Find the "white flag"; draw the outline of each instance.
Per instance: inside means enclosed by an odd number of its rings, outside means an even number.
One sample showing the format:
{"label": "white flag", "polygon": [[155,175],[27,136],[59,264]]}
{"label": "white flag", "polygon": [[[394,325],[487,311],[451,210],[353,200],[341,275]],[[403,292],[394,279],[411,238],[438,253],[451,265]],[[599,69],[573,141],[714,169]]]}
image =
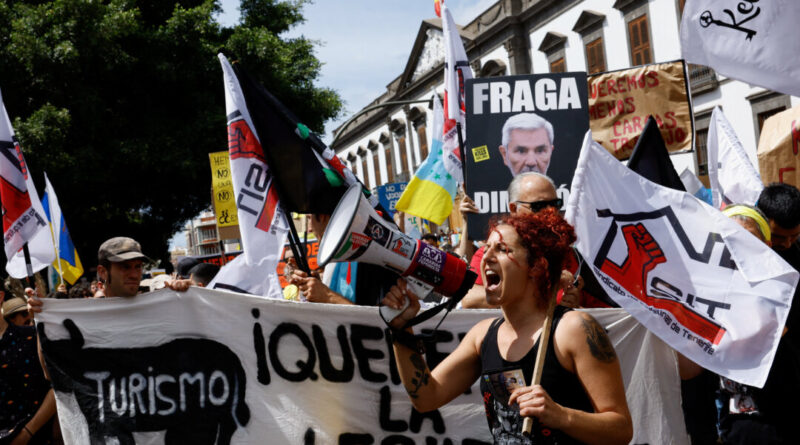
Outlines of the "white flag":
{"label": "white flag", "polygon": [[225,290],[244,293],[272,298],[282,299],[283,296],[275,265],[271,261],[266,259],[260,264],[248,265],[245,260],[244,253],[226,264],[221,268],[214,278],[207,286],[208,288]]}
{"label": "white flag", "polygon": [[270,171],[266,163],[262,146],[253,124],[237,77],[225,56],[219,53],[218,57],[224,72],[226,112],[228,120],[228,135],[232,182],[237,205],[239,225],[242,240],[244,261],[249,266],[262,264],[265,259],[271,261],[271,271],[276,269],[287,233],[286,219],[281,209]]}
{"label": "white flag", "polygon": [[720,212],[687,193],[663,187],[645,179],[623,165],[592,139],[589,131],[585,138],[572,185],[565,218],[576,228],[577,246],[606,292],[622,307],[669,345],[702,367],[741,383],[761,387],[766,380],[789,310],[799,274],[767,246]]}
{"label": "white flag", "polygon": [[800,3],[796,0],[773,0],[765,3],[755,0],[687,0],[684,8],[680,33],[683,58],[688,62],[709,66],[723,75],[749,83],[800,97],[800,59],[798,55],[798,43],[800,39],[800,26],[796,25],[800,17]]}
{"label": "white flag", "polygon": [[2,206],[5,252],[8,259],[6,270],[10,276],[19,279],[26,277],[28,273],[22,249],[27,242],[33,273],[46,267],[55,260],[55,252],[53,242],[49,232],[44,211],[35,188],[21,149],[0,95],[0,152],[4,156],[0,156],[0,197],[2,197]]}
{"label": "white flag", "polygon": [[755,205],[764,186],[758,172],[752,165],[743,147],[730,124],[719,107],[715,107],[712,113],[708,134],[707,152],[708,156],[708,176],[712,192],[714,206],[720,208],[722,204],[742,204]]}
{"label": "white flag", "polygon": [[465,81],[473,77],[458,29],[446,5],[442,1],[441,6],[445,53],[444,79],[445,89],[445,117],[443,135],[443,163],[448,172],[459,182],[463,182],[462,161],[459,147],[458,128],[456,124],[460,123],[462,139],[466,136],[465,115]]}

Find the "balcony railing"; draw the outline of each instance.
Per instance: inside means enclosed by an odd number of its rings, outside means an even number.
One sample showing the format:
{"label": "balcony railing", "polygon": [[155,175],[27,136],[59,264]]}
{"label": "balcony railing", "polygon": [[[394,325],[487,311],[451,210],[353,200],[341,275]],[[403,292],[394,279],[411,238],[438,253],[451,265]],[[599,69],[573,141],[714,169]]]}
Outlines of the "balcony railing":
{"label": "balcony railing", "polygon": [[691,90],[694,95],[703,93],[717,88],[719,84],[715,71],[711,68],[701,65],[689,64],[689,77]]}

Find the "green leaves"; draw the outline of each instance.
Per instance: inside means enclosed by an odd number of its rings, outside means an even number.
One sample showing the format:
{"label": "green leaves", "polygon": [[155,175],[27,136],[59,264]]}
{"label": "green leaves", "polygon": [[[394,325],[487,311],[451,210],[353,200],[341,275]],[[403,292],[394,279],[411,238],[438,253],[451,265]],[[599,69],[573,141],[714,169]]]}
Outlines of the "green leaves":
{"label": "green leaves", "polygon": [[162,256],[171,235],[186,220],[210,205],[210,170],[207,153],[226,149],[226,125],[222,75],[216,55],[220,51],[241,64],[314,130],[321,131],[326,120],[337,116],[343,106],[334,91],[316,86],[320,64],[313,55],[314,43],[304,39],[284,39],[279,36],[301,20],[304,1],[244,0],[242,24],[228,29],[215,21],[220,2],[213,0],[50,0],[0,2],[0,59],[0,89],[37,184],[42,188],[42,174],[45,169],[58,192],[61,206],[81,256],[91,259],[102,240],[122,234],[138,239],[150,256]]}

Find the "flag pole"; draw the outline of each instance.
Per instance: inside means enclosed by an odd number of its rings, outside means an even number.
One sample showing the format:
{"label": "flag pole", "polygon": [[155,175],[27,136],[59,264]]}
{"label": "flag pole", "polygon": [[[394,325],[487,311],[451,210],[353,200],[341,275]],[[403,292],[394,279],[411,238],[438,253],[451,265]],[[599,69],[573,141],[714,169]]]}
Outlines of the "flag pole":
{"label": "flag pole", "polygon": [[28,285],[31,286],[31,278],[33,275],[32,264],[27,241],[23,245],[23,249],[24,259],[26,264],[27,276]]}
{"label": "flag pole", "polygon": [[299,236],[297,233],[293,223],[288,214],[282,201],[279,204],[285,220],[289,228],[289,234],[288,236],[291,249],[295,258],[296,263],[299,269],[309,274],[311,273],[307,260],[305,248],[301,248]]}
{"label": "flag pole", "polygon": [[461,122],[456,121],[457,134],[459,146],[459,152],[461,159],[461,165],[463,182],[465,183],[466,179],[466,159],[464,143],[462,133]]}

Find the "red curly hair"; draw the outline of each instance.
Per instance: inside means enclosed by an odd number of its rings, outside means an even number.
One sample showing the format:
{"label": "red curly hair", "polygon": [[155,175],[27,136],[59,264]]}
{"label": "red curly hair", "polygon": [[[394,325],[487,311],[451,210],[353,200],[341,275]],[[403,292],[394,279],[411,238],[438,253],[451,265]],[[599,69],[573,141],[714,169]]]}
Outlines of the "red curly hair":
{"label": "red curly hair", "polygon": [[558,283],[566,260],[576,239],[574,228],[568,223],[563,218],[555,208],[549,207],[535,213],[520,213],[493,219],[490,225],[489,234],[499,225],[508,225],[514,228],[520,239],[521,245],[527,249],[528,265],[534,269],[534,277],[539,287],[541,298],[545,300],[549,297],[548,290]]}

